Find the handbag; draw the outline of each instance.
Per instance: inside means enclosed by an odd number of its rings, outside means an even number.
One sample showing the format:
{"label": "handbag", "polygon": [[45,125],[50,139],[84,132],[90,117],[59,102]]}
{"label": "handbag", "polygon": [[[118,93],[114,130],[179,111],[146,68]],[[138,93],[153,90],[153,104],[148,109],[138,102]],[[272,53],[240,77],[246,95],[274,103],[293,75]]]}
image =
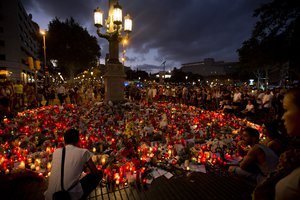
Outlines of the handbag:
{"label": "handbag", "polygon": [[64,170],[65,154],[65,147],[63,147],[62,152],[62,157],[61,174],[61,191],[56,191],[58,192],[53,193],[52,199],[55,200],[71,200],[71,197],[68,191],[73,188],[76,184],[75,184],[72,186],[67,190],[64,189],[63,178],[64,180]]}

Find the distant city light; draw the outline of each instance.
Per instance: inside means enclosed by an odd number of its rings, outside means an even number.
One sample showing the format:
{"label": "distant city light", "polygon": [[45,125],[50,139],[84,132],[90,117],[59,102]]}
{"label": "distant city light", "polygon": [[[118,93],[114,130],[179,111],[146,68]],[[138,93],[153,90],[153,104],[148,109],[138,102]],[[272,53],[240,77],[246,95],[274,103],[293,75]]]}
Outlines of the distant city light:
{"label": "distant city light", "polygon": [[254,85],[254,79],[250,79],[249,81],[249,85]]}

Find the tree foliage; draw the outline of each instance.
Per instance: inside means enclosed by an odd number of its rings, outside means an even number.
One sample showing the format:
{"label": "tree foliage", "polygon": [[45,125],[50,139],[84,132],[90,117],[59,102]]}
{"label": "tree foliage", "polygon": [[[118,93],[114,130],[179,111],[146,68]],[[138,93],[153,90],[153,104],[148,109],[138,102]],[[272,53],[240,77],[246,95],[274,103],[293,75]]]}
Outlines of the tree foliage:
{"label": "tree foliage", "polygon": [[300,62],[300,1],[288,0],[274,0],[271,2],[263,5],[254,11],[254,16],[259,18],[259,19],[255,26],[250,39],[246,40],[238,51],[240,60],[241,63],[249,67],[268,67],[281,66],[287,63],[292,68],[297,69]]}
{"label": "tree foliage", "polygon": [[68,78],[72,78],[76,75],[81,72],[88,67],[95,66],[100,56],[100,48],[97,42],[96,37],[89,35],[88,31],[75,22],[73,18],[67,19],[63,22],[56,18],[49,23],[49,28],[46,41],[47,43],[47,56],[48,60],[52,59],[57,60],[57,64],[63,76]]}
{"label": "tree foliage", "polygon": [[172,75],[169,81],[175,83],[179,83],[184,82],[182,83],[189,82],[198,82],[199,79],[203,81],[204,77],[198,74],[195,74],[191,72],[184,72],[180,69],[174,68],[172,72]]}
{"label": "tree foliage", "polygon": [[140,77],[140,81],[141,80],[149,79],[149,74],[145,71],[141,70],[137,70],[135,71],[130,69],[126,71],[126,74],[127,80],[139,80]]}

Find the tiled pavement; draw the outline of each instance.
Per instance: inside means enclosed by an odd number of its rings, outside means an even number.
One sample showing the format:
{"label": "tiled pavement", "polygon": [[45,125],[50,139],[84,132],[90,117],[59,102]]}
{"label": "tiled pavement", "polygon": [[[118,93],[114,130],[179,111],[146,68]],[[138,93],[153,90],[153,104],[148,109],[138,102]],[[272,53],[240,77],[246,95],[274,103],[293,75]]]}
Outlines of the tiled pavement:
{"label": "tiled pavement", "polygon": [[[189,172],[191,173],[184,173],[180,175],[176,175],[169,179],[162,176],[154,180],[151,184],[144,187],[129,186],[115,189],[114,192],[107,192],[108,190],[105,185],[100,186],[94,191],[93,191],[88,200],[154,200],[195,200],[193,199],[202,200],[251,200],[251,193],[254,188],[252,185],[236,177],[211,173]],[[46,187],[46,183],[41,179],[28,176],[24,176],[13,180],[9,178],[5,180],[0,178],[0,200],[44,200],[43,193]]]}
{"label": "tiled pavement", "polygon": [[156,200],[220,200],[251,200],[251,193],[254,188],[252,185],[236,177],[228,176],[222,176],[214,174],[206,174],[193,172],[195,173],[183,174],[185,175],[177,176],[168,179],[162,176],[154,180],[151,185],[148,185],[147,188],[126,187],[116,188],[114,192],[107,193],[107,187],[99,187],[90,195],[89,200],[96,200],[100,199],[109,200],[129,199],[136,200],[143,199]]}

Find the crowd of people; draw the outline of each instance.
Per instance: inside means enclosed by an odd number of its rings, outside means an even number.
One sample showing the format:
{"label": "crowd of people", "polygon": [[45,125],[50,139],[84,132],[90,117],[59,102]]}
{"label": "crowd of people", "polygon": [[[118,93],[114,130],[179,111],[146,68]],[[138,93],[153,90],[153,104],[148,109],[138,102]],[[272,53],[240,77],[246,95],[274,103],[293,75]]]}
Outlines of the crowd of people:
{"label": "crowd of people", "polygon": [[2,112],[1,119],[5,116],[7,117],[12,116],[21,111],[47,105],[63,105],[64,103],[79,104],[89,101],[102,100],[104,93],[103,88],[98,84],[92,85],[74,85],[68,84],[48,85],[40,87],[36,89],[34,83],[24,83],[20,81],[13,82],[11,81],[7,81],[0,84],[0,96],[1,104],[5,112]]}
{"label": "crowd of people", "polygon": [[[283,113],[282,101],[286,89],[278,88],[270,90],[262,90],[244,86],[219,86],[211,87],[207,85],[203,86],[195,85],[174,85],[170,84],[166,85],[151,84],[140,87],[140,85],[129,85],[125,87],[124,94],[126,100],[133,101],[150,102],[159,101],[166,101],[191,105],[208,110],[218,110],[224,112],[233,113],[240,117],[246,117],[258,123],[274,121],[279,120]],[[36,90],[34,84],[30,83],[25,84],[19,81],[15,83],[8,81],[0,85],[0,97],[8,99],[9,105],[9,112],[14,113],[20,111],[45,105],[53,105],[57,104],[62,105],[65,103],[80,104],[91,101],[101,101],[104,97],[104,89],[102,85],[98,84],[61,84],[41,87]]]}
{"label": "crowd of people", "polygon": [[[253,193],[253,199],[300,199],[300,131],[300,90],[296,89],[290,90],[279,88],[264,91],[249,87],[221,86],[212,87],[208,86],[186,85],[151,85],[140,87],[134,85],[130,85],[126,87],[124,92],[125,98],[131,101],[150,104],[156,101],[164,101],[195,106],[203,109],[231,113],[239,117],[243,117],[261,124],[263,128],[261,135],[257,129],[246,127],[240,130],[242,139],[237,145],[240,154],[243,155],[243,160],[235,166],[230,166],[228,170],[231,173],[244,178],[255,183],[256,187]],[[20,82],[13,84],[9,82],[1,85],[1,93],[0,97],[1,115],[8,115],[15,111],[45,105],[72,103],[80,105],[82,102],[97,101],[103,99],[103,88],[99,85],[94,86],[88,85],[73,85],[61,84],[57,86],[46,87],[35,94],[35,89],[33,85],[29,84],[24,85]],[[68,187],[79,181],[79,175],[84,163],[89,163],[91,156],[90,152],[84,152],[84,157],[85,161],[78,168],[76,172],[76,177],[68,182]],[[68,140],[68,132],[66,132],[65,139],[67,152],[75,148],[78,142],[78,138]],[[49,186],[48,191],[52,190],[51,195],[56,191],[60,190],[59,177],[57,174],[56,181],[56,185],[54,189]],[[89,195],[84,190],[84,182],[82,187],[73,190],[81,195]],[[57,157],[56,171],[59,171],[61,156],[56,155]],[[91,165],[93,174],[97,174]],[[97,181],[99,177],[92,180]]]}
{"label": "crowd of people", "polygon": [[192,85],[188,86],[184,85],[150,85],[146,87],[138,87],[131,85],[126,88],[125,93],[127,99],[135,101],[145,101],[149,102],[158,101],[169,101],[199,107],[208,110],[216,110],[224,112],[233,113],[240,117],[246,117],[258,123],[269,122],[276,120],[279,120],[283,113],[282,101],[286,89],[280,88],[275,88],[271,90],[262,90],[247,86],[217,86],[213,87],[207,86]]}

